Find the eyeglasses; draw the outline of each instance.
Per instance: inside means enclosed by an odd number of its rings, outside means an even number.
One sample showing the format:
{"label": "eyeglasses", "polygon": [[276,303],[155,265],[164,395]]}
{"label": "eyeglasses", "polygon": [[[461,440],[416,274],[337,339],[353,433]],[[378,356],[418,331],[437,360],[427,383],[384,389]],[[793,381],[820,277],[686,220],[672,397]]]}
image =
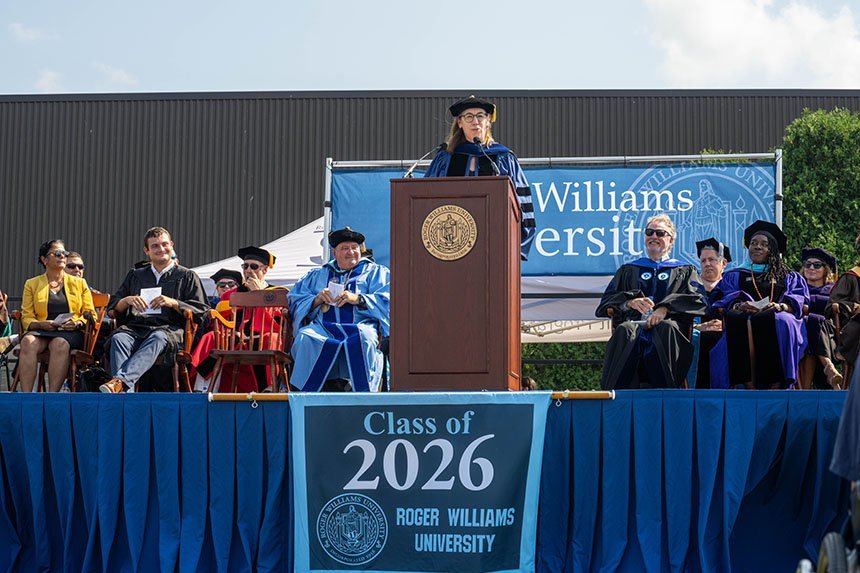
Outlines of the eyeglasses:
{"label": "eyeglasses", "polygon": [[238,283],[231,281],[225,281],[223,282],[218,282],[216,286],[219,288],[232,288],[238,285],[236,284]]}
{"label": "eyeglasses", "polygon": [[672,236],[670,232],[660,229],[646,228],[644,231],[645,235],[649,237],[655,235],[661,238],[668,236]]}
{"label": "eyeglasses", "polygon": [[463,114],[458,117],[468,123],[470,123],[476,119],[481,123],[489,117],[488,113],[480,112],[476,114],[470,113]]}
{"label": "eyeglasses", "polygon": [[65,268],[73,270],[81,270],[81,271],[85,270],[85,268],[84,264],[68,263],[67,263]]}
{"label": "eyeglasses", "polygon": [[812,262],[814,261],[805,261],[802,265],[806,268],[822,269],[820,268],[824,267],[825,263],[818,261]]}
{"label": "eyeglasses", "polygon": [[260,269],[264,267],[264,265],[256,263],[244,263],[240,266],[243,270],[247,269],[251,268],[250,269],[255,271]]}
{"label": "eyeglasses", "polygon": [[58,250],[60,249],[52,251],[48,254],[54,255],[52,256],[59,258],[64,258],[68,256],[69,252],[68,251]]}

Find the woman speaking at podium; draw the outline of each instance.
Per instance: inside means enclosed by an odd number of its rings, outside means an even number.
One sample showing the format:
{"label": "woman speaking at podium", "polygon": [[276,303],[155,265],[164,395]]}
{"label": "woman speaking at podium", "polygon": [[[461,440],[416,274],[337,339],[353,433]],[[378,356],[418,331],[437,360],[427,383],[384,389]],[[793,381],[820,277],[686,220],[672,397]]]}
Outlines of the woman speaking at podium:
{"label": "woman speaking at podium", "polygon": [[511,150],[493,140],[491,126],[496,120],[496,107],[493,103],[471,96],[455,103],[449,107],[453,120],[446,151],[438,153],[427,170],[425,177],[492,176],[501,175],[510,177],[514,185],[520,206],[521,214],[521,258],[526,261],[536,232],[533,204],[530,187],[515,155]]}

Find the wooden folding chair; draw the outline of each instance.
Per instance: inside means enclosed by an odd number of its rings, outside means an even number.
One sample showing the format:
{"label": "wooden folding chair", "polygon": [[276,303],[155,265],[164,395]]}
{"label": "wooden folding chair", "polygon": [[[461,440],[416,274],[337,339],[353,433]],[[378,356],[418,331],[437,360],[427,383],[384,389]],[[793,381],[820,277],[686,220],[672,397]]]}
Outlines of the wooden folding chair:
{"label": "wooden folding chair", "polygon": [[[71,392],[77,391],[77,373],[80,368],[92,365],[95,361],[93,356],[98,337],[110,298],[110,294],[102,293],[92,293],[93,303],[95,310],[94,316],[89,310],[84,313],[86,321],[84,332],[84,348],[80,350],[72,350],[70,358],[69,379]],[[44,367],[47,368],[47,360]],[[40,354],[40,364],[42,357]]]}
{"label": "wooden folding chair", "polygon": [[[230,391],[235,393],[240,367],[244,365],[251,366],[268,366],[269,382],[272,392],[289,391],[288,367],[292,362],[289,352],[292,341],[292,328],[288,308],[288,290],[284,288],[263,290],[231,293],[230,304],[233,311],[233,321],[228,321],[219,315],[214,321],[216,349],[210,354],[217,360],[212,375],[212,392],[218,392],[221,387],[221,374],[225,364],[233,365]],[[275,310],[280,311],[280,317],[276,316]]]}

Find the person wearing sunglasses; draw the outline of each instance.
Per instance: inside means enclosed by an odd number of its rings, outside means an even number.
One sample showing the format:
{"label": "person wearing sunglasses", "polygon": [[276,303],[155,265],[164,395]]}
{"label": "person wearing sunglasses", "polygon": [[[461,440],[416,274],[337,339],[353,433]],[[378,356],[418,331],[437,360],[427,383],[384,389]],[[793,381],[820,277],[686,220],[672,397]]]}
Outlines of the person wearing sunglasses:
{"label": "person wearing sunglasses", "polygon": [[389,337],[390,273],[388,268],[373,262],[362,256],[362,245],[365,241],[364,235],[346,227],[329,233],[329,238],[333,259],[318,269],[312,270],[299,280],[289,294],[289,305],[295,338],[291,350],[294,361],[291,384],[304,391],[339,391],[378,392],[382,376],[383,355],[379,347],[379,337]]}
{"label": "person wearing sunglasses", "polygon": [[71,349],[83,349],[84,339],[82,329],[85,323],[84,314],[87,310],[94,312],[92,296],[85,280],[65,273],[68,253],[62,240],[57,239],[47,241],[40,246],[38,262],[46,272],[25,281],[21,312],[24,335],[21,339],[18,374],[22,392],[33,391],[38,365],[38,355],[46,350],[50,353],[48,372],[49,391],[59,391],[67,375]]}
{"label": "person wearing sunglasses", "polygon": [[496,105],[488,101],[476,98],[474,95],[457,102],[448,107],[453,119],[445,150],[437,153],[426,172],[424,177],[487,176],[500,175],[510,177],[516,191],[521,211],[521,260],[527,260],[536,232],[533,203],[531,189],[515,154],[509,149],[493,140],[492,125],[496,120],[497,110]]}
{"label": "person wearing sunglasses", "polygon": [[805,318],[808,340],[806,352],[800,363],[800,377],[799,382],[804,389],[814,388],[819,389],[840,389],[844,378],[834,365],[836,350],[835,324],[826,316],[827,308],[830,304],[830,293],[835,282],[836,257],[822,248],[803,248],[801,254],[802,265],[800,271],[807,283],[810,297],[809,310]]}
{"label": "person wearing sunglasses", "polygon": [[605,389],[654,388],[681,388],[692,361],[693,346],[689,337],[694,317],[705,315],[706,303],[698,287],[700,280],[696,267],[669,256],[676,239],[675,226],[666,214],[659,214],[648,219],[644,231],[645,256],[620,267],[607,287],[596,311],[596,317],[609,317],[611,312],[614,329],[606,350],[601,385]]}
{"label": "person wearing sunglasses", "polygon": [[210,299],[210,306],[215,307],[221,301],[224,294],[237,288],[243,283],[243,274],[238,271],[230,270],[221,268],[209,278],[215,283],[215,289],[214,294]]}
{"label": "person wearing sunglasses", "polygon": [[[802,319],[804,305],[809,305],[809,294],[806,282],[800,274],[791,270],[783,260],[787,242],[786,235],[775,223],[758,220],[744,230],[744,242],[751,262],[725,272],[711,295],[711,306],[724,312],[723,336],[711,352],[711,388],[745,387],[753,389],[780,389],[792,387],[798,379],[798,365],[808,344],[805,324]],[[755,352],[755,363],[751,365],[750,338]]]}
{"label": "person wearing sunglasses", "polygon": [[99,387],[100,391],[107,393],[134,392],[137,384],[163,353],[165,368],[174,365],[176,354],[184,347],[185,325],[185,311],[189,310],[197,321],[201,321],[209,306],[200,278],[191,270],[180,265],[173,259],[174,243],[168,231],[162,227],[152,227],[144,234],[144,252],[150,264],[130,270],[120,287],[112,297],[108,311],[119,325],[110,338],[110,367],[113,378]]}
{"label": "person wearing sunglasses", "polygon": [[[215,306],[215,310],[228,321],[235,319],[228,299],[232,293],[279,288],[284,288],[268,284],[265,277],[276,261],[276,257],[267,250],[254,246],[239,248],[237,255],[242,261],[242,274],[222,269],[212,277],[219,276],[215,289],[224,287],[220,300]],[[192,376],[195,391],[204,392],[212,390],[211,377],[216,361],[210,355],[215,348],[215,332],[211,331],[203,335],[192,352]],[[236,392],[261,392],[267,390],[269,377],[266,366],[254,366],[242,365],[238,373]],[[261,333],[265,337],[278,332],[281,315],[281,310],[276,308],[268,308],[262,313],[254,316],[254,320],[245,322],[246,335],[252,332]],[[232,380],[232,365],[226,365],[221,374],[221,380]],[[230,391],[224,384],[219,390]],[[242,323],[242,316],[237,319]]]}

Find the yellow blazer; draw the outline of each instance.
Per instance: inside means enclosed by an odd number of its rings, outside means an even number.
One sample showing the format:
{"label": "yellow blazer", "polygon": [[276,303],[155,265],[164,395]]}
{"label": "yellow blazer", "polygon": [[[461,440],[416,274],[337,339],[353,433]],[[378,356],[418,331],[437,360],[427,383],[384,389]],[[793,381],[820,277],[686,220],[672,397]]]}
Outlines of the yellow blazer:
{"label": "yellow blazer", "polygon": [[[22,305],[22,323],[24,331],[28,331],[31,323],[35,321],[46,321],[48,314],[47,308],[49,292],[49,281],[45,273],[27,280],[24,286]],[[84,279],[65,274],[64,279],[65,294],[69,305],[69,311],[75,314],[73,320],[79,323],[84,323],[83,313],[87,310],[94,311],[94,306],[91,293]]]}

